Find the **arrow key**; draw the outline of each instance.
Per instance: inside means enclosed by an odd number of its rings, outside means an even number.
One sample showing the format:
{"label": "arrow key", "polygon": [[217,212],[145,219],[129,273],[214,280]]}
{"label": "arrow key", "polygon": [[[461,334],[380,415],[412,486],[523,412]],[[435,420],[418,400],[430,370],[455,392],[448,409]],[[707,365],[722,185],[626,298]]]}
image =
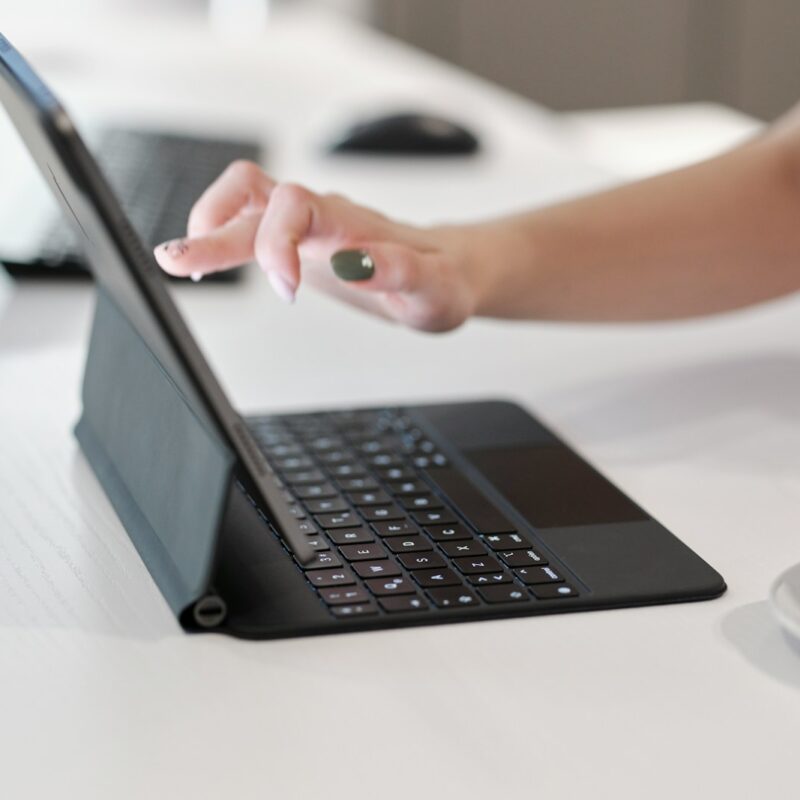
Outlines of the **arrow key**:
{"label": "arrow key", "polygon": [[497,572],[495,573],[472,575],[467,576],[469,583],[475,586],[481,586],[508,583],[512,583],[512,577],[510,573],[506,572]]}

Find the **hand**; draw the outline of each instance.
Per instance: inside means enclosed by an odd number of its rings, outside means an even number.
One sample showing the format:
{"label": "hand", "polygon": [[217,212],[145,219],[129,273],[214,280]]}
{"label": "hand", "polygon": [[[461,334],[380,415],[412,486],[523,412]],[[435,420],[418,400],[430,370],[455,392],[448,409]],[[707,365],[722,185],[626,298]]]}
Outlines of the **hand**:
{"label": "hand", "polygon": [[252,162],[234,161],[197,201],[189,216],[187,237],[159,245],[154,252],[159,265],[169,274],[197,278],[207,273],[229,269],[254,259],[267,276],[279,297],[292,303],[301,281],[301,258],[303,279],[361,308],[424,331],[445,331],[457,327],[477,310],[477,271],[469,267],[462,228],[423,229],[398,223],[336,195],[319,195],[299,185],[276,183]]}

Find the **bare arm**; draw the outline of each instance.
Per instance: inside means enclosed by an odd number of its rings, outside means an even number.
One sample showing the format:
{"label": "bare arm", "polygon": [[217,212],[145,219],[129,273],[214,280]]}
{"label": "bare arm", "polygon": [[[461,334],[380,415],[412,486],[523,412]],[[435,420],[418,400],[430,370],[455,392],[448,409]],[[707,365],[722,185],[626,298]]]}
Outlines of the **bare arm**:
{"label": "bare arm", "polygon": [[303,257],[303,278],[361,307],[422,330],[451,330],[473,314],[521,319],[576,320],[653,320],[721,312],[800,289],[800,117],[789,116],[762,136],[729,153],[694,166],[551,207],[479,224],[422,228],[397,223],[337,196],[317,195],[302,187],[275,183],[254,165],[236,163],[206,192],[193,209],[187,239],[157,247],[156,256],[166,271],[180,275],[224,269],[255,257],[281,296],[291,300],[300,284]]}
{"label": "bare arm", "polygon": [[[800,178],[792,138],[771,133],[726,154],[697,165],[525,215],[489,223],[470,233],[479,259],[492,264],[495,274],[482,296],[477,313],[522,318],[587,320],[639,320],[671,318],[719,312],[768,299],[800,289]],[[492,241],[501,242],[502,260],[491,259]]]}

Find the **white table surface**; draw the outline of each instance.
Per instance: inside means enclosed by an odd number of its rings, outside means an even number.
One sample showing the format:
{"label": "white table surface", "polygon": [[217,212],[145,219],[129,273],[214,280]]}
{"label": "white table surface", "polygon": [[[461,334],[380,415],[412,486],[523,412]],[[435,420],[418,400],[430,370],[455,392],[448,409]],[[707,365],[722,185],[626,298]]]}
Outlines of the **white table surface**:
{"label": "white table surface", "polygon": [[[794,790],[800,723],[800,656],[772,622],[764,599],[773,576],[800,557],[797,510],[800,500],[800,299],[794,298],[710,320],[647,326],[593,326],[475,322],[453,334],[433,338],[388,326],[304,290],[292,309],[279,304],[256,273],[236,287],[180,287],[175,294],[234,401],[244,411],[493,396],[513,397],[535,411],[727,578],[729,592],[713,602],[258,643],[182,634],[71,437],[92,302],[88,287],[0,284],[0,797],[163,798],[476,797],[783,797]],[[23,13],[6,21],[6,30],[80,116],[259,133],[269,145],[268,166],[280,176],[344,192],[409,220],[469,219],[588,190],[613,181],[565,132],[564,120],[396,44],[322,16],[297,13],[237,48],[188,21],[163,23],[110,17],[81,34],[75,22],[41,28]],[[487,152],[467,168],[451,165],[392,167],[327,159],[319,144],[351,114],[400,104],[429,107],[460,116],[483,134]],[[6,132],[0,152],[0,209],[24,160]]]}

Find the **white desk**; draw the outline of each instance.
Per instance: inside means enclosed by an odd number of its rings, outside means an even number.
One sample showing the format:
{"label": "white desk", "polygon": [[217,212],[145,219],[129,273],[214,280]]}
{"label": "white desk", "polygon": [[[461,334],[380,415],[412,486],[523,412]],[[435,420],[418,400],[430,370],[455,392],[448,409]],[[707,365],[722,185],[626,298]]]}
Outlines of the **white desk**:
{"label": "white desk", "polygon": [[[730,592],[714,602],[264,643],[245,643],[217,636],[189,637],[181,633],[71,438],[92,297],[87,287],[3,286],[0,294],[0,797],[207,798],[494,797],[782,797],[793,790],[800,725],[800,657],[781,636],[764,606],[768,585],[777,572],[800,558],[797,528],[800,499],[800,300],[793,299],[718,319],[673,325],[593,327],[477,322],[452,335],[431,338],[384,325],[304,290],[295,308],[285,308],[254,274],[240,287],[183,287],[176,294],[239,408],[255,410],[499,395],[515,397],[534,410],[727,577]],[[589,189],[610,180],[580,159],[562,121],[471,78],[357,29],[301,13],[237,52],[190,24],[158,27],[108,21],[66,46],[61,25],[43,33],[23,18],[6,29],[78,111],[104,107],[106,116],[263,131],[273,172],[321,187],[333,187],[399,215],[423,221],[478,216]],[[469,169],[449,166],[392,169],[335,162],[318,155],[318,143],[334,120],[377,105],[376,98],[430,105],[464,115],[485,136],[489,152]],[[0,148],[0,174],[8,175],[19,154]]]}

